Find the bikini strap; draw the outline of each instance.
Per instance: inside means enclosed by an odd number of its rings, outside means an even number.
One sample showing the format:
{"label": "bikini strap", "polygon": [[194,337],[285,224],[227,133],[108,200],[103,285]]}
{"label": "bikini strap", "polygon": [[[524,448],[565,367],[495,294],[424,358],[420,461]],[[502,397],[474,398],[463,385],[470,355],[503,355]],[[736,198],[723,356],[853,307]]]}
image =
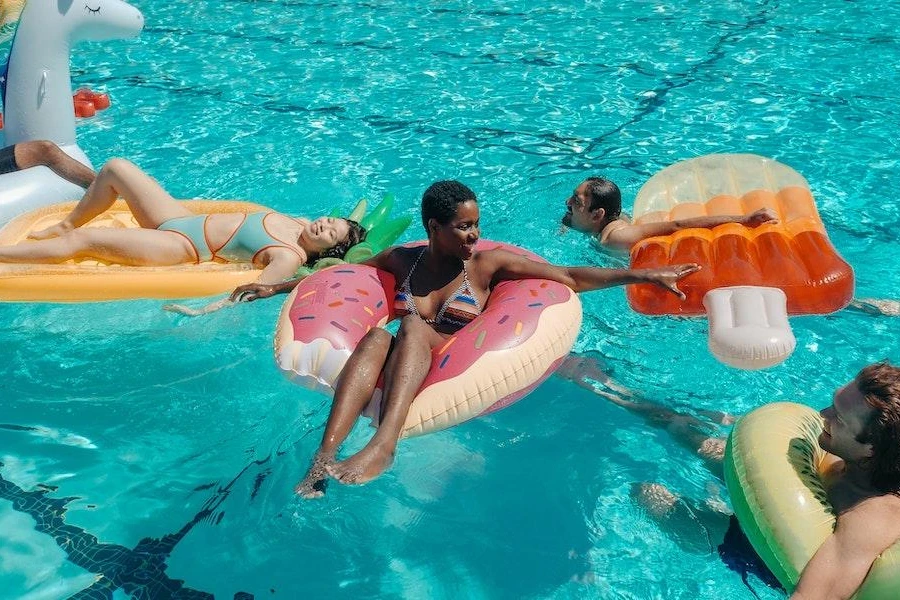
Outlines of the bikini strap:
{"label": "bikini strap", "polygon": [[415,269],[419,263],[424,254],[427,249],[427,246],[424,246],[418,255],[416,259],[408,272],[407,276],[401,285],[401,289],[409,291],[410,281]]}
{"label": "bikini strap", "polygon": [[405,279],[401,285],[401,291],[405,292],[406,299],[405,303],[408,314],[413,314],[423,319],[426,323],[433,324],[431,320],[424,319],[419,313],[416,306],[411,289],[410,282],[412,276],[416,268],[428,247],[424,246],[413,263]]}
{"label": "bikini strap", "polygon": [[465,261],[463,261],[463,276],[464,274],[463,287],[460,289],[465,289],[469,291],[470,295],[475,302],[476,307],[478,307],[479,311],[482,309],[480,302],[475,295],[469,280],[465,264]]}

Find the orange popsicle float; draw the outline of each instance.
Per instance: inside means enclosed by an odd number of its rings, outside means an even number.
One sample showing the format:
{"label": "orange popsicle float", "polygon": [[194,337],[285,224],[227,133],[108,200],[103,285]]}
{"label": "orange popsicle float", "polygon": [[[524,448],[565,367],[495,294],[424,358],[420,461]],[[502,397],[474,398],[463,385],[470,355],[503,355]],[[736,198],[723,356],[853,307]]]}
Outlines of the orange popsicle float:
{"label": "orange popsicle float", "polygon": [[845,308],[853,298],[854,272],[831,245],[806,180],[792,168],[771,159],[751,154],[716,154],[680,162],[657,173],[641,188],[635,201],[636,223],[662,222],[703,216],[746,215],[765,207],[778,213],[779,223],[750,228],[733,222],[710,229],[685,229],[670,235],[644,239],[631,249],[631,268],[652,268],[688,262],[699,263],[703,269],[678,283],[688,298],[683,302],[648,285],[629,285],[627,292],[629,303],[636,312],[649,315],[708,315],[710,320],[709,346],[716,358],[738,368],[757,369],[776,365],[788,357],[796,345],[786,315],[825,314]]}
{"label": "orange popsicle float", "polygon": [[656,174],[641,188],[635,202],[636,223],[660,222],[707,215],[747,215],[760,208],[772,208],[779,216],[779,222],[752,229],[736,224],[721,225],[713,229],[685,229],[668,236],[649,238],[635,245],[631,252],[631,268],[657,267],[686,262],[696,262],[704,268],[678,284],[688,297],[684,302],[649,285],[628,286],[628,298],[633,310],[643,314],[657,314],[704,315],[703,299],[707,292],[720,287],[753,285],[778,288],[786,294],[788,315],[831,313],[847,306],[852,299],[854,284],[853,269],[839,255],[829,240],[806,180],[794,170],[776,161],[751,154],[722,154],[706,156],[678,163]]}

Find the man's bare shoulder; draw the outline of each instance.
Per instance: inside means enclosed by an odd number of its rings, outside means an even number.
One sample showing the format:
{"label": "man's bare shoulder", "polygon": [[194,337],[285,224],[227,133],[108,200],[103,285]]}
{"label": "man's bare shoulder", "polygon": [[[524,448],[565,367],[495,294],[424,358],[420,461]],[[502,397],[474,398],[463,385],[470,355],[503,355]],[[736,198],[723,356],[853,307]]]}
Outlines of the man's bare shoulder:
{"label": "man's bare shoulder", "polygon": [[871,496],[860,503],[861,507],[865,506],[867,511],[871,511],[875,515],[884,515],[894,517],[898,517],[896,520],[898,528],[900,528],[900,495],[892,493],[886,493]]}
{"label": "man's bare shoulder", "polygon": [[838,526],[847,525],[857,528],[864,528],[869,531],[877,531],[885,536],[895,540],[900,538],[900,496],[890,493],[885,494],[874,494],[857,502],[845,510],[840,512],[837,518]]}
{"label": "man's bare shoulder", "polygon": [[604,227],[596,238],[599,243],[604,246],[614,244],[615,240],[615,233],[627,229],[633,225],[630,221],[624,218],[620,218],[610,222]]}

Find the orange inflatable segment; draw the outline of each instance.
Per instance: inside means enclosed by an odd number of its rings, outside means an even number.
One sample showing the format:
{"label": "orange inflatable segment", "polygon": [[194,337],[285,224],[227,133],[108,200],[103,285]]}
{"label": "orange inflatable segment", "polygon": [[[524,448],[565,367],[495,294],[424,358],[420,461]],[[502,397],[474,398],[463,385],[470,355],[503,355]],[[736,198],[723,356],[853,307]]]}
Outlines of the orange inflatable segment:
{"label": "orange inflatable segment", "polygon": [[706,216],[730,216],[750,214],[760,209],[767,208],[774,210],[782,222],[788,222],[802,218],[810,218],[820,220],[812,195],[808,189],[797,186],[791,186],[775,192],[761,189],[750,191],[742,196],[724,195],[715,196],[705,203],[693,202],[676,203],[669,211],[655,211],[642,215],[634,220],[636,224],[673,221]]}
{"label": "orange inflatable segment", "polygon": [[777,196],[779,208],[779,212],[782,219],[787,222],[802,218],[811,218],[821,223],[812,195],[809,189],[794,186],[785,188],[779,190]]}
{"label": "orange inflatable segment", "polygon": [[773,209],[779,214],[779,218],[783,218],[783,214],[777,196],[773,193],[767,190],[754,190],[741,197],[741,205],[742,209],[739,214],[750,214],[758,210],[765,208]]}
{"label": "orange inflatable segment", "polygon": [[639,225],[649,223],[664,222],[668,220],[669,212],[667,211],[654,211],[641,216],[635,219],[634,223]]}
{"label": "orange inflatable segment", "polygon": [[743,213],[740,199],[734,196],[728,195],[719,195],[709,200],[706,204],[706,209],[705,214],[711,216],[736,215]]}
{"label": "orange inflatable segment", "polygon": [[823,223],[816,217],[802,217],[785,222],[783,226],[779,229],[786,235],[793,237],[805,232],[815,232],[825,236],[827,235]]}
{"label": "orange inflatable segment", "polygon": [[679,220],[688,219],[705,216],[708,214],[708,207],[702,203],[688,202],[690,203],[677,204],[672,210],[666,220]]}
{"label": "orange inflatable segment", "polygon": [[[778,288],[786,293],[788,314],[825,314],[844,308],[852,299],[854,284],[853,270],[837,253],[829,240],[809,189],[799,184],[803,179],[787,167],[753,155],[722,155],[727,160],[753,166],[756,159],[769,162],[765,167],[778,175],[776,179],[790,184],[777,189],[756,188],[718,194],[701,204],[693,198],[669,197],[671,207],[668,214],[659,210],[664,195],[658,191],[660,184],[651,179],[645,187],[650,187],[653,194],[641,202],[653,210],[638,216],[637,223],[676,220],[701,216],[747,215],[762,208],[769,208],[777,212],[780,222],[751,229],[734,222],[711,229],[684,229],[671,235],[646,239],[634,246],[631,252],[631,268],[653,268],[683,263],[697,263],[703,268],[678,284],[687,297],[684,302],[660,288],[647,285],[630,285],[626,294],[633,309],[644,314],[703,315],[705,311],[702,302],[704,295],[712,289],[729,286],[752,285]],[[715,157],[701,157],[704,176],[716,176]],[[679,189],[678,179],[669,174],[665,182],[671,191]],[[691,172],[680,163],[670,168],[677,171]],[[759,175],[755,181],[761,183],[769,179]],[[722,188],[725,184],[695,187]],[[734,173],[725,173],[721,178],[725,180]]]}

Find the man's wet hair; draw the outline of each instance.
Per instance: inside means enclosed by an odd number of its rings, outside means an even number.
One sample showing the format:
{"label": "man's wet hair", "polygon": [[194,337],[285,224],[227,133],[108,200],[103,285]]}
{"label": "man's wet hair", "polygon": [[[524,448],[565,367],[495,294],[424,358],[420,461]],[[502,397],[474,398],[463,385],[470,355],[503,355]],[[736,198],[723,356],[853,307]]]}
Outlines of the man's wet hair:
{"label": "man's wet hair", "polygon": [[[314,260],[320,260],[326,258],[337,258],[342,259],[351,247],[366,240],[367,234],[367,230],[354,220],[348,219],[343,219],[348,223],[349,229],[349,233],[347,239],[319,253]],[[312,260],[307,262],[314,262]]]}
{"label": "man's wet hair", "polygon": [[593,176],[586,179],[590,196],[590,201],[589,210],[595,210],[599,208],[604,208],[606,218],[610,221],[618,219],[622,211],[621,194],[620,189],[615,183],[608,179],[597,176]]}
{"label": "man's wet hair", "polygon": [[856,440],[862,443],[871,444],[873,453],[870,461],[872,484],[880,491],[900,495],[900,368],[885,361],[863,367],[854,381],[869,406],[874,409],[871,418]]}
{"label": "man's wet hair", "polygon": [[427,232],[428,222],[432,218],[442,225],[449,223],[456,216],[458,204],[468,201],[478,202],[475,194],[470,188],[460,182],[453,180],[437,181],[429,186],[422,196],[421,209],[421,216],[423,225]]}

